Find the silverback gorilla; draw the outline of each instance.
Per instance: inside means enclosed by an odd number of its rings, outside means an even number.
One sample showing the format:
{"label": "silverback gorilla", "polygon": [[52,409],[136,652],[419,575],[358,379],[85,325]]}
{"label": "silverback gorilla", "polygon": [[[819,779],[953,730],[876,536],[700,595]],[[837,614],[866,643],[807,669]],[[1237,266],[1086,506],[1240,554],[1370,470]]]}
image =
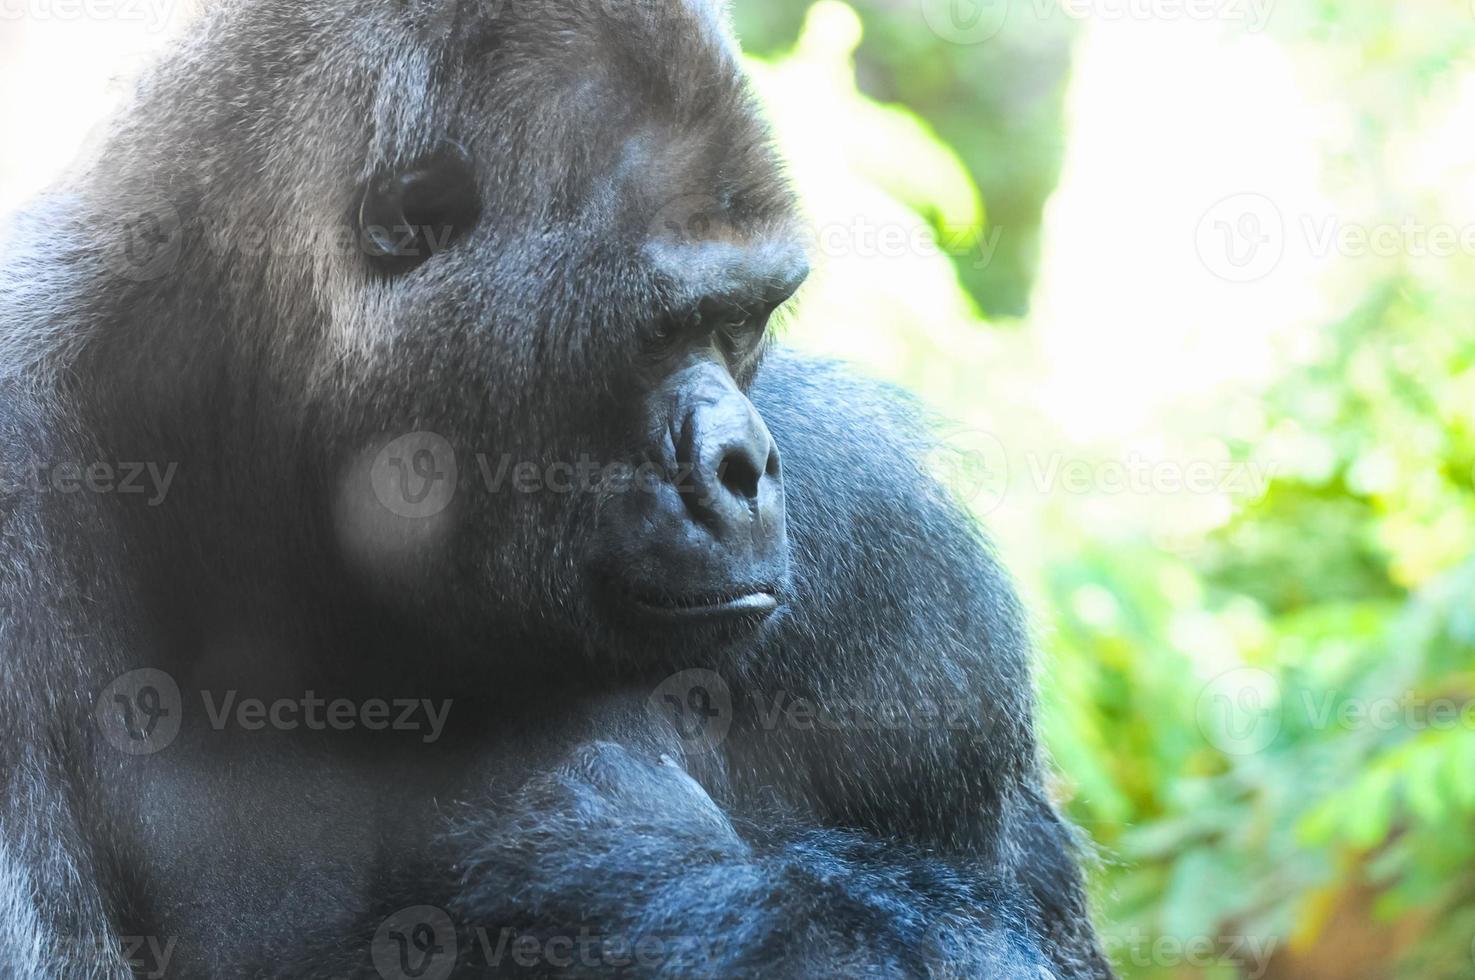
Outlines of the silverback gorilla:
{"label": "silverback gorilla", "polygon": [[21,980],[131,977],[1110,977],[1089,922],[1071,835],[1046,800],[1033,729],[1028,642],[1009,584],[964,512],[927,473],[928,427],[901,395],[768,345],[767,322],[808,272],[790,196],[751,103],[720,13],[705,0],[225,0],[145,78],[74,180],[36,201],[9,228],[0,275],[0,782],[0,975]]}

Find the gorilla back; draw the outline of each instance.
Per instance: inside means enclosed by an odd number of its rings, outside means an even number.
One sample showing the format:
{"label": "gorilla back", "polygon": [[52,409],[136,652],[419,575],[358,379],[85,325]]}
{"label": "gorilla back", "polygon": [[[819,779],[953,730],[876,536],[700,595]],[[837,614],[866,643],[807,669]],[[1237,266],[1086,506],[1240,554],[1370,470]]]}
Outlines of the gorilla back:
{"label": "gorilla back", "polygon": [[[225,0],[149,75],[74,181],[38,199],[10,228],[0,276],[0,462],[11,477],[0,500],[0,973],[13,977],[455,975],[686,976],[1109,975],[1088,921],[1069,834],[1044,798],[1036,753],[1025,639],[1012,593],[969,520],[925,474],[926,430],[902,397],[769,347],[768,321],[808,273],[790,197],[718,16],[705,0],[332,0]],[[594,952],[554,956],[555,943],[593,932]],[[867,723],[878,699],[901,706],[903,724]],[[660,955],[621,959],[620,944],[655,943]],[[805,723],[816,704],[839,725]]]}

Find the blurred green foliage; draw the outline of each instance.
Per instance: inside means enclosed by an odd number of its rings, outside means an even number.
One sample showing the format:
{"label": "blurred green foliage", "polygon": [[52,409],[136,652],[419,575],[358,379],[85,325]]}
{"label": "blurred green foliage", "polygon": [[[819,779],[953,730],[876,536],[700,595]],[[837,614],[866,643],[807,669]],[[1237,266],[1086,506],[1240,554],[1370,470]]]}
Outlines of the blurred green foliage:
{"label": "blurred green foliage", "polygon": [[[1066,807],[1102,850],[1096,890],[1104,926],[1125,977],[1475,977],[1475,255],[1426,256],[1409,249],[1331,268],[1320,310],[1253,397],[1253,420],[1216,433],[1234,463],[1274,473],[1263,493],[1229,495],[1222,518],[1185,534],[1121,533],[1085,496],[1059,497],[1020,513],[1002,536],[1042,622],[1044,723]],[[825,246],[790,333],[794,343],[848,356],[921,392],[945,414],[1022,446],[1054,438],[1030,407],[1032,373],[1042,355],[1028,318],[1000,330],[996,317],[1024,313],[1035,286],[1042,218],[1069,136],[1064,107],[1076,24],[1067,18],[1012,17],[996,41],[967,47],[940,40],[911,3],[742,1],[736,22],[816,228],[845,230]],[[1323,1],[1277,12],[1268,36],[1302,73],[1334,93],[1341,116],[1328,124],[1323,165],[1338,202],[1364,224],[1398,223],[1413,213],[1475,228],[1475,132],[1446,129],[1475,98],[1475,18],[1465,5],[1356,5]],[[887,249],[860,243],[859,221],[930,238],[934,246]],[[1182,504],[1169,496],[1151,506],[1168,513]],[[1197,956],[1183,951],[1192,939],[1209,941]],[[990,228],[1010,229],[990,252]]]}
{"label": "blurred green foliage", "polygon": [[[1027,311],[1032,280],[1037,266],[1042,207],[1059,176],[1063,153],[1063,95],[1068,76],[1071,24],[1065,17],[1042,23],[1023,18],[1006,20],[1003,30],[986,45],[959,46],[928,30],[913,1],[866,0],[853,6],[865,29],[855,54],[854,80],[863,94],[884,104],[904,104],[934,128],[943,143],[962,160],[989,204],[993,226],[1008,230],[1000,237],[998,251],[987,264],[956,263],[961,282],[981,308],[992,316],[1019,316]],[[735,25],[747,51],[766,57],[794,45],[806,17],[807,5],[789,0],[739,0],[734,6]],[[883,139],[881,132],[861,132],[866,139]]]}

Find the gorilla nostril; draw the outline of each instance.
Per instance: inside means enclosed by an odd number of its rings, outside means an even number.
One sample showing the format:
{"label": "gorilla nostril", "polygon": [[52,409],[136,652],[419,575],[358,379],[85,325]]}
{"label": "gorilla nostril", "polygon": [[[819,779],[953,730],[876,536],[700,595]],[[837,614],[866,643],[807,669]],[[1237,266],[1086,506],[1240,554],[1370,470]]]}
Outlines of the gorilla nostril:
{"label": "gorilla nostril", "polygon": [[738,447],[728,451],[718,466],[718,477],[722,485],[737,497],[747,501],[757,500],[759,489],[759,483],[762,476],[754,460],[745,447]]}
{"label": "gorilla nostril", "polygon": [[765,471],[766,475],[771,478],[777,478],[780,474],[780,461],[778,453],[776,450],[770,452]]}

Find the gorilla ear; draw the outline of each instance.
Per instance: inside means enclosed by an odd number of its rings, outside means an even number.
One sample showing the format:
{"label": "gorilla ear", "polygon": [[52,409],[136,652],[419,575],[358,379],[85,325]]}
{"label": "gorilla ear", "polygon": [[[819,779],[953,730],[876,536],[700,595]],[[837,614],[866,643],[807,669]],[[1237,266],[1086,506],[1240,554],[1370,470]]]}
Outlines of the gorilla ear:
{"label": "gorilla ear", "polygon": [[444,141],[436,150],[406,168],[385,173],[372,180],[364,193],[358,217],[361,240],[367,255],[386,272],[397,274],[411,270],[444,249],[469,231],[480,215],[481,206],[472,159],[464,147],[452,141]]}

